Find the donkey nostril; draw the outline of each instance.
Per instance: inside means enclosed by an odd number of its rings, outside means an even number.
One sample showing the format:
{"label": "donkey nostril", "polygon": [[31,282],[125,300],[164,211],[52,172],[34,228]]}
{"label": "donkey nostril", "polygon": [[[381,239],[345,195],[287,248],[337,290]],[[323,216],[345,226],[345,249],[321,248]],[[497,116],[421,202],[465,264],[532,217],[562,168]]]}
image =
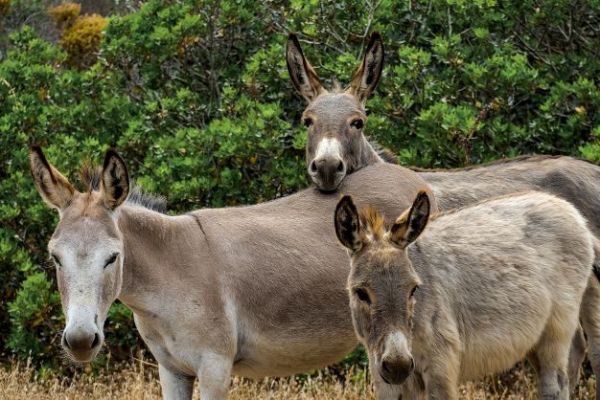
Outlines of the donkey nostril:
{"label": "donkey nostril", "polygon": [[310,164],[309,168],[311,172],[316,173],[317,171],[317,167],[315,161],[313,160]]}
{"label": "donkey nostril", "polygon": [[383,371],[387,373],[391,373],[392,372],[390,363],[386,361],[383,361],[382,363],[382,367]]}
{"label": "donkey nostril", "polygon": [[98,333],[95,333],[94,338],[94,339],[91,346],[92,348],[92,349],[96,347],[99,343],[99,337]]}
{"label": "donkey nostril", "polygon": [[344,170],[344,165],[342,161],[339,161],[339,163],[337,167],[337,171],[339,172],[343,172]]}
{"label": "donkey nostril", "polygon": [[411,366],[410,370],[413,371],[415,369],[415,365],[414,360],[415,359],[411,358]]}
{"label": "donkey nostril", "polygon": [[67,339],[66,335],[64,335],[63,338],[63,342],[66,348],[71,349],[71,347]]}

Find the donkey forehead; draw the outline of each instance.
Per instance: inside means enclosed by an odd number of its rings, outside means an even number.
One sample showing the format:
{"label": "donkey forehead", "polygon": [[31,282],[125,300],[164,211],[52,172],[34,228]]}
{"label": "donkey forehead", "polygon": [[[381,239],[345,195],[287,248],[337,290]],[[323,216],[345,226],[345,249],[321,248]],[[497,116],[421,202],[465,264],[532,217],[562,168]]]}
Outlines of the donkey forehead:
{"label": "donkey forehead", "polygon": [[62,247],[78,247],[85,251],[100,247],[112,247],[119,244],[121,240],[120,234],[115,221],[115,217],[112,212],[95,201],[92,194],[81,194],[74,198],[70,206],[65,209],[49,244],[49,248]]}
{"label": "donkey forehead", "polygon": [[341,114],[345,116],[349,114],[356,113],[364,114],[365,112],[364,108],[358,100],[352,95],[345,93],[326,93],[316,98],[306,109],[305,114],[308,114],[312,113],[321,116],[330,116],[335,117]]}
{"label": "donkey forehead", "polygon": [[369,276],[373,277],[378,276],[393,277],[391,276],[406,277],[412,280],[415,276],[409,260],[404,251],[392,246],[374,243],[369,246],[356,256],[355,263],[354,273],[359,280]]}

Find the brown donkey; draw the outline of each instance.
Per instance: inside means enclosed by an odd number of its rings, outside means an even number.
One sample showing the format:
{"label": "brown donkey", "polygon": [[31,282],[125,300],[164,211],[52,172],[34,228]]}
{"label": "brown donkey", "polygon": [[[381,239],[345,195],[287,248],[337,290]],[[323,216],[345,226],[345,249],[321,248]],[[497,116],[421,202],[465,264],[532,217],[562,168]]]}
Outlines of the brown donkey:
{"label": "brown donkey", "polygon": [[[337,195],[326,195],[313,188],[277,200],[254,206],[194,211],[184,215],[170,216],[148,209],[139,195],[131,196],[131,185],[125,164],[114,151],[107,152],[101,173],[84,192],[78,192],[57,169],[50,165],[39,147],[33,147],[30,154],[31,168],[36,186],[43,199],[60,213],[60,220],[48,245],[49,252],[56,265],[57,277],[66,323],[61,342],[67,354],[76,361],[89,361],[95,357],[103,343],[103,326],[110,305],[117,297],[132,310],[139,333],[159,364],[159,375],[165,399],[191,399],[194,377],[199,377],[202,400],[225,399],[232,374],[250,377],[278,376],[307,371],[337,361],[357,345],[344,286],[349,269],[344,249],[336,245],[335,234],[330,219],[338,200]],[[362,169],[344,182],[340,187],[362,202],[374,203],[392,217],[408,206],[417,192],[427,187],[412,171],[387,164]]]}
{"label": "brown donkey", "polygon": [[[373,376],[391,384],[400,384],[410,378],[402,388],[403,398],[458,399],[458,382],[506,370],[529,354],[535,361],[540,377],[539,394],[542,399],[569,399],[567,363],[572,338],[577,329],[580,312],[584,327],[600,320],[598,298],[588,291],[598,292],[599,282],[592,274],[596,239],[588,229],[584,218],[569,202],[541,192],[527,192],[494,199],[430,218],[430,203],[427,193],[420,193],[411,208],[403,213],[388,230],[383,218],[373,207],[358,212],[350,196],[345,196],[336,207],[335,222],[337,237],[351,253],[351,270],[348,280],[348,290],[354,326],[360,341],[367,347]],[[397,393],[380,393],[380,398],[397,398]]]}
{"label": "brown donkey", "polygon": [[[313,182],[322,190],[334,190],[345,176],[364,167],[394,159],[389,153],[378,153],[368,142],[363,133],[366,117],[364,106],[366,98],[374,89],[379,80],[384,58],[383,47],[380,35],[373,33],[363,61],[349,89],[344,92],[336,91],[331,93],[323,89],[313,69],[304,56],[296,37],[290,34],[287,53],[288,68],[295,86],[309,102],[303,117],[308,126],[307,162]],[[438,170],[414,169],[431,187],[441,210],[448,210],[465,206],[484,199],[520,191],[537,190],[551,193],[571,202],[586,218],[593,233],[600,237],[600,175],[600,167],[584,161],[564,156],[525,156],[462,169]],[[574,339],[570,363],[570,381],[575,384],[581,362],[585,356],[586,344],[582,333],[578,332]],[[589,357],[596,377],[600,380],[600,353],[590,353]],[[344,165],[340,172],[330,173],[316,167],[321,164],[326,165]],[[600,325],[594,327],[594,332],[586,332],[589,339],[600,342]],[[321,149],[321,157],[316,157],[317,148]]]}

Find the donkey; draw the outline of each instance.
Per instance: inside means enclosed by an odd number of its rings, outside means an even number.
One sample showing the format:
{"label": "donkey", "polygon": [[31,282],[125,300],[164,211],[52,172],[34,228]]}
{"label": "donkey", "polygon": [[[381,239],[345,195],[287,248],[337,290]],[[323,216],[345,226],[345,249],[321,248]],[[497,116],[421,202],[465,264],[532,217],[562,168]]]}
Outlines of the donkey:
{"label": "donkey", "polygon": [[[337,195],[326,195],[313,188],[267,203],[245,207],[200,210],[177,216],[169,216],[147,208],[140,195],[128,196],[132,187],[125,163],[113,150],[108,151],[99,174],[84,191],[79,191],[47,160],[40,147],[31,147],[30,165],[36,187],[44,201],[59,212],[60,219],[47,247],[54,262],[66,323],[62,338],[62,346],[69,357],[78,362],[91,361],[104,343],[103,327],[110,304],[118,298],[133,311],[135,323],[142,338],[158,362],[164,399],[191,399],[194,377],[200,378],[199,390],[203,400],[225,399],[232,374],[249,377],[280,376],[311,370],[339,360],[357,345],[344,286],[349,269],[344,250],[335,245],[335,234],[329,218],[337,202]],[[390,217],[400,212],[420,190],[428,190],[426,184],[411,171],[394,165],[382,164],[364,169],[345,180],[341,187],[360,201],[376,204]],[[400,189],[390,191],[391,185]]]}
{"label": "donkey", "polygon": [[506,370],[529,354],[535,359],[540,378],[539,393],[542,399],[569,399],[567,368],[571,340],[579,324],[579,314],[585,327],[597,324],[600,311],[597,295],[600,285],[592,273],[596,242],[583,217],[570,203],[555,196],[540,192],[526,192],[482,202],[473,206],[430,217],[430,202],[427,193],[419,193],[411,208],[407,210],[386,230],[384,218],[373,207],[359,211],[350,196],[344,196],[336,208],[335,217],[336,235],[351,255],[351,270],[347,284],[353,321],[357,336],[367,349],[373,376],[391,384],[401,385],[410,377],[408,384],[403,386],[403,400],[425,396],[429,399],[458,399],[458,382]]}
{"label": "donkey", "polygon": [[[379,81],[383,65],[384,53],[381,37],[374,32],[365,52],[365,57],[349,88],[343,92],[337,90],[331,93],[324,89],[309,62],[304,56],[297,39],[294,35],[290,35],[287,48],[287,60],[289,72],[296,89],[310,102],[302,117],[308,127],[308,138],[306,156],[310,176],[317,187],[327,191],[335,190],[345,176],[369,165],[384,162],[394,162],[394,156],[387,151],[381,151],[370,145],[363,132],[366,123],[365,104],[367,98],[375,89]],[[600,213],[600,167],[584,161],[564,156],[525,156],[512,159],[506,159],[479,166],[448,170],[432,170],[413,168],[431,187],[440,208],[446,210],[462,207],[487,198],[527,190],[537,190],[551,193],[569,201],[586,217],[594,234],[600,238],[600,221],[597,217]],[[570,365],[570,381],[575,385],[581,363],[585,356],[586,343],[582,331],[574,337]],[[596,377],[600,380],[600,354],[589,353],[589,357]],[[317,168],[321,165],[344,165],[332,175],[332,168]],[[587,335],[600,342],[600,327]]]}
{"label": "donkey", "polygon": [[305,57],[295,34],[290,34],[287,42],[286,58],[289,75],[296,89],[309,103],[303,114],[303,123],[308,129],[306,156],[309,176],[319,189],[326,192],[335,191],[345,176],[367,165],[384,161],[386,154],[379,155],[377,151],[367,140],[362,132],[367,119],[365,104],[368,97],[375,90],[381,76],[384,58],[383,42],[379,34],[375,31],[370,37],[363,60],[346,91],[336,87],[330,92],[322,86],[312,66]]}

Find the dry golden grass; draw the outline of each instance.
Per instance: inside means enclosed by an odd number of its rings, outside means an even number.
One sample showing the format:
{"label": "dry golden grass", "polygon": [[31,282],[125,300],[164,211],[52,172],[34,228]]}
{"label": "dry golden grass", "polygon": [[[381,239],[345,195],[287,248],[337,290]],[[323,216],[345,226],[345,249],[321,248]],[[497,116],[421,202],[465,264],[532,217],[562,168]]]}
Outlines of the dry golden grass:
{"label": "dry golden grass", "polygon": [[[73,380],[67,380],[52,376],[43,378],[32,369],[26,366],[16,365],[9,369],[0,369],[0,399],[23,400],[85,400],[98,399],[149,400],[160,399],[160,390],[155,368],[146,366],[145,363],[138,363],[119,372],[108,375],[93,376],[83,373]],[[356,373],[350,373],[346,383],[325,374],[300,382],[292,378],[280,379],[267,379],[258,382],[254,382],[238,378],[233,378],[229,400],[252,399],[287,400],[330,399],[362,399],[375,400],[372,390],[365,380],[363,370]],[[510,374],[502,377],[502,382],[497,378],[488,378],[478,384],[466,384],[461,387],[461,398],[469,400],[489,399],[493,400],[506,399],[522,399],[527,400],[536,398],[535,377],[523,368],[517,368]],[[579,392],[575,398],[579,400],[593,399],[595,384],[593,378],[580,380]],[[199,399],[197,393],[194,398]]]}

